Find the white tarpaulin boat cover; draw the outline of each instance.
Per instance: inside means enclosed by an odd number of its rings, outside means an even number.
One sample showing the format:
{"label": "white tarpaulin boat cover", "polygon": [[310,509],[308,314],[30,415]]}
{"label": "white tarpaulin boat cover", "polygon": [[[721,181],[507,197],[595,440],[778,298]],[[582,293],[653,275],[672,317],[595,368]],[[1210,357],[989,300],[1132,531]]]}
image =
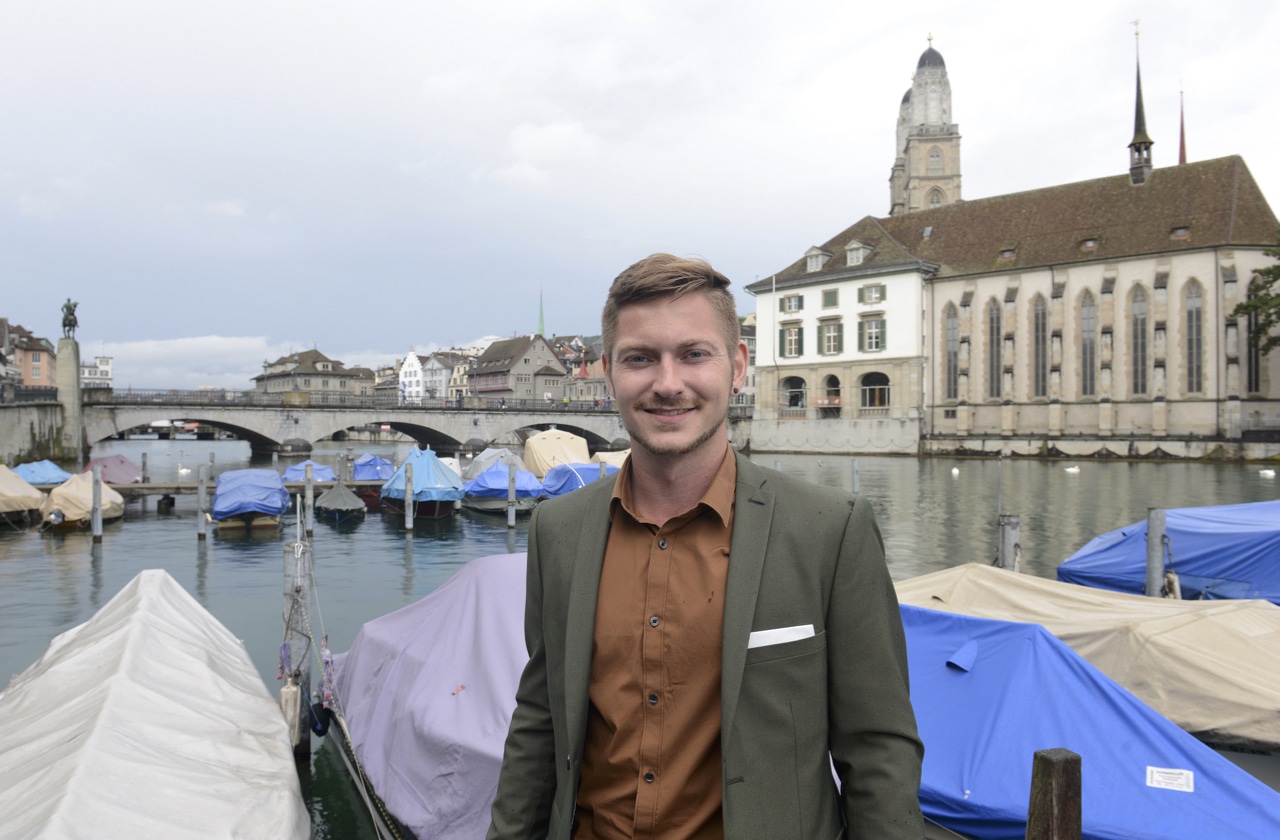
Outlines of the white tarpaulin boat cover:
{"label": "white tarpaulin boat cover", "polygon": [[1210,743],[1231,747],[1273,750],[1280,748],[1280,609],[1266,600],[1183,601],[1152,598],[1060,582],[978,564],[967,564],[895,583],[902,604],[980,617],[1042,625],[1089,662],[1185,730]]}
{"label": "white tarpaulin boat cover", "polygon": [[420,838],[481,839],[485,837],[519,677],[527,660],[523,631],[526,558],[523,553],[476,558],[467,563],[449,580],[422,600],[362,625],[349,651],[335,656],[336,689],[354,750],[373,788],[396,819]]}
{"label": "white tarpaulin boat cover", "polygon": [[0,838],[111,838],[183,840],[266,838],[306,840],[311,827],[283,717],[241,643],[162,569],[142,571],[87,622],[56,637],[42,658],[13,680],[0,698]]}
{"label": "white tarpaulin boat cover", "polygon": [[4,465],[0,465],[0,513],[12,513],[39,509],[45,496],[44,492],[34,487]]}
{"label": "white tarpaulin boat cover", "polygon": [[586,439],[582,437],[560,429],[549,429],[528,438],[525,443],[524,458],[526,468],[540,480],[545,477],[550,468],[556,464],[589,462],[591,457]]}
{"label": "white tarpaulin boat cover", "polygon": [[[91,516],[93,497],[93,479],[91,473],[80,473],[73,476],[49,492],[40,509],[42,517],[47,521],[55,509],[61,511],[67,521],[88,520]],[[101,485],[101,508],[103,521],[122,517],[124,513],[124,500],[120,494],[103,481]]]}

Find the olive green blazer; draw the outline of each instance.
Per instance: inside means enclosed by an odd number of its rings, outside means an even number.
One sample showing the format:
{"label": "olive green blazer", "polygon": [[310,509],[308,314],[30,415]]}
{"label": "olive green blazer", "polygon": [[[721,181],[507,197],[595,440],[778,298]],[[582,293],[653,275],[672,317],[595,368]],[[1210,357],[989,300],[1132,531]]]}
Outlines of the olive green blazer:
{"label": "olive green blazer", "polygon": [[[921,838],[923,826],[917,799],[923,751],[909,698],[905,641],[895,593],[885,563],[881,537],[868,501],[784,476],[739,456],[723,632],[721,692],[724,826],[728,840],[823,840],[827,838]],[[525,630],[530,659],[519,682],[488,838],[570,838],[588,713],[588,685],[598,585],[607,536],[613,478],[605,478],[535,508],[529,538]]]}

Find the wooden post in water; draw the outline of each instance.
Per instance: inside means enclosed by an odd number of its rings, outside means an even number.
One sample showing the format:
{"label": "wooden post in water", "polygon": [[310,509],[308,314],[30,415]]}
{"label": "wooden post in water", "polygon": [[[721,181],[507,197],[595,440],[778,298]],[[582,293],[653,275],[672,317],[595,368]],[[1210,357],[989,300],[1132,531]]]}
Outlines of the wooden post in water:
{"label": "wooden post in water", "polygon": [[94,463],[92,470],[92,498],[91,519],[92,543],[102,543],[102,463]]}
{"label": "wooden post in water", "polygon": [[407,531],[412,532],[414,528],[413,472],[412,464],[406,464],[405,475],[404,503],[405,529]]}
{"label": "wooden post in water", "polygon": [[852,481],[852,492],[856,495],[860,493],[860,480],[859,467],[857,458],[853,458],[851,463]]}
{"label": "wooden post in water", "polygon": [[314,500],[313,477],[313,465],[308,463],[305,468],[305,501],[303,513],[303,520],[305,532],[307,536],[312,536],[313,532],[313,508]]}
{"label": "wooden post in water", "polygon": [[141,455],[141,483],[149,483],[147,453],[143,452]]}
{"label": "wooden post in water", "polygon": [[210,475],[214,475],[215,457],[215,452],[210,450],[209,457],[209,461]]}
{"label": "wooden post in water", "polygon": [[197,541],[202,541],[206,540],[207,521],[206,510],[208,470],[208,466],[202,465],[199,469],[198,473],[197,496]]}
{"label": "wooden post in water", "polygon": [[1020,517],[1016,514],[1005,514],[1001,513],[998,518],[999,541],[996,566],[1018,572],[1020,571]]}
{"label": "wooden post in water", "polygon": [[1147,555],[1145,589],[1145,596],[1160,598],[1164,574],[1164,541],[1166,530],[1166,510],[1159,508],[1149,508],[1147,520]]}
{"label": "wooden post in water", "polygon": [[1027,840],[1080,840],[1082,833],[1081,757],[1072,751],[1060,748],[1035,751],[1026,835]]}
{"label": "wooden post in water", "polygon": [[278,452],[272,451],[272,469],[278,472]]}
{"label": "wooden post in water", "polygon": [[516,487],[517,469],[513,464],[508,464],[508,483],[507,506],[507,529],[515,529],[516,509]]}

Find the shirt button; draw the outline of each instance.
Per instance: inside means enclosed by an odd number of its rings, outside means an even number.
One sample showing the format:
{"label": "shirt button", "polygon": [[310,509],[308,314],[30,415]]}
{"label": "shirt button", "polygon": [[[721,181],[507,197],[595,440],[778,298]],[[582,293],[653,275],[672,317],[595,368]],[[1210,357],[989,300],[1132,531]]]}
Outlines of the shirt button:
{"label": "shirt button", "polygon": [[652,783],[655,779],[654,773],[650,772],[646,772],[644,776],[644,780],[648,783]]}
{"label": "shirt button", "polygon": [[649,622],[652,627],[658,627],[660,623],[660,620],[658,616],[655,615],[650,617]]}
{"label": "shirt button", "polygon": [[667,547],[667,541],[664,539],[660,539],[658,542],[658,547],[664,551]]}
{"label": "shirt button", "polygon": [[656,705],[659,699],[657,694],[650,694],[648,698],[651,705]]}

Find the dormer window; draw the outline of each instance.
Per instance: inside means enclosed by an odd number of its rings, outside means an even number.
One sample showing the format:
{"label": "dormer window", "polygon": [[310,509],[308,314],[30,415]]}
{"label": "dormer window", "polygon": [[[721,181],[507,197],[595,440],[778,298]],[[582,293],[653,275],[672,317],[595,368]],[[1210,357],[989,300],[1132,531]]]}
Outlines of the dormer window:
{"label": "dormer window", "polygon": [[1082,240],[1081,241],[1079,246],[1081,251],[1086,252],[1096,250],[1098,243],[1097,237],[1089,237]]}
{"label": "dormer window", "polygon": [[1003,261],[1009,261],[1015,259],[1016,251],[1012,247],[1007,249],[1001,249],[999,259]]}
{"label": "dormer window", "polygon": [[1186,226],[1179,226],[1172,228],[1170,234],[1170,240],[1185,240],[1189,238],[1189,228]]}
{"label": "dormer window", "polygon": [[870,248],[857,241],[851,241],[846,247],[847,266],[854,266],[862,264],[871,250]]}
{"label": "dormer window", "polygon": [[815,247],[806,252],[806,272],[812,272],[819,271],[824,268],[831,255],[821,249]]}

